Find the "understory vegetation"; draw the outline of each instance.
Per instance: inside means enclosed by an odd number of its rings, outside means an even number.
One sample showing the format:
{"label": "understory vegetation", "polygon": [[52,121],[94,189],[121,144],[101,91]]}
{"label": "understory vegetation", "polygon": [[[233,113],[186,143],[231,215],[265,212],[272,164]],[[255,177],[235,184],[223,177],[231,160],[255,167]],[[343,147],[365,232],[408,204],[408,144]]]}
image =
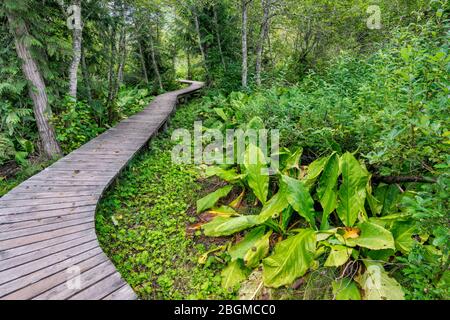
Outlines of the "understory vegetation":
{"label": "understory vegetation", "polygon": [[[96,217],[96,229],[100,244],[125,279],[141,299],[237,299],[450,300],[449,252],[450,248],[450,101],[449,9],[448,0],[378,1],[375,7],[367,1],[230,0],[148,1],[134,0],[96,1],[83,4],[83,47],[78,91],[73,96],[71,73],[66,67],[76,55],[76,33],[64,29],[65,16],[59,12],[65,1],[50,1],[43,12],[28,12],[37,3],[27,0],[23,6],[7,0],[0,7],[0,63],[0,196],[62,156],[73,151],[122,120],[146,108],[155,95],[181,87],[174,79],[187,78],[206,82],[202,96],[178,108],[166,132],[159,134],[132,162],[101,200]],[[179,142],[171,137],[176,129],[184,128],[192,133],[195,121],[202,121],[202,130],[280,130],[280,164],[271,175],[264,174],[270,164],[262,146],[248,138],[239,163],[177,164],[172,159],[172,148]],[[12,52],[22,43],[32,52],[48,94],[47,103],[39,105],[29,89],[42,82],[19,72],[24,61]],[[56,146],[42,136],[38,120],[41,108],[54,111],[43,116],[54,134]],[[56,16],[45,30],[39,22],[48,16]],[[378,9],[382,15],[382,25],[376,26]],[[214,138],[202,140],[205,147]]]}

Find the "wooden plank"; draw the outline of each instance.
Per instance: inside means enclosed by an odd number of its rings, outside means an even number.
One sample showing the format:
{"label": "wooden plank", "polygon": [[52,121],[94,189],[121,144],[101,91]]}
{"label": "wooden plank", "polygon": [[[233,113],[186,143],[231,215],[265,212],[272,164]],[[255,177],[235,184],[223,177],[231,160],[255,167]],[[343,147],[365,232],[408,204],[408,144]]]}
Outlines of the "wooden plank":
{"label": "wooden plank", "polygon": [[[68,299],[78,293],[94,285],[94,286],[100,281],[117,272],[114,266],[110,261],[105,258],[101,263],[91,268],[88,268],[81,264],[77,266],[81,268],[80,281],[81,288],[77,290],[71,289],[67,286],[67,283],[62,283],[48,291],[40,295],[35,297],[34,300],[59,300]],[[74,279],[72,277],[65,281]]]}
{"label": "wooden plank", "polygon": [[42,205],[52,203],[52,204],[65,203],[70,203],[78,201],[98,201],[99,197],[90,195],[85,196],[81,195],[80,196],[76,196],[64,197],[49,199],[50,198],[38,199],[35,198],[33,199],[28,198],[24,199],[0,199],[0,208],[15,207],[28,206],[32,203],[34,205]]}
{"label": "wooden plank", "polygon": [[60,217],[68,215],[72,215],[78,213],[92,212],[95,215],[96,205],[91,206],[87,206],[70,208],[62,209],[50,210],[38,212],[23,213],[14,215],[0,215],[0,224],[7,224],[28,221],[38,221],[42,219],[56,217]]}
{"label": "wooden plank", "polygon": [[67,259],[74,257],[84,252],[89,251],[93,249],[98,248],[98,243],[96,239],[95,239],[88,242],[75,247],[69,248],[63,251],[52,254],[33,261],[4,270],[0,272],[0,285],[4,283],[24,276],[37,271],[41,269],[51,265],[56,264]]}
{"label": "wooden plank", "polygon": [[0,215],[15,215],[25,213],[29,213],[42,211],[57,210],[72,208],[84,207],[89,206],[96,205],[97,201],[95,200],[88,200],[86,201],[76,201],[70,202],[43,204],[39,204],[30,206],[14,207],[8,207],[0,208]]}
{"label": "wooden plank", "polygon": [[0,202],[7,201],[24,200],[28,200],[33,201],[31,200],[50,199],[56,199],[70,197],[75,197],[79,196],[81,197],[90,196],[100,198],[101,192],[85,191],[79,191],[69,192],[65,191],[59,192],[55,191],[43,192],[35,191],[37,192],[27,192],[13,193],[9,193],[0,199]]}
{"label": "wooden plank", "polygon": [[86,223],[74,226],[63,228],[56,230],[45,232],[39,234],[21,237],[22,238],[17,238],[1,241],[0,242],[0,250],[5,250],[26,245],[29,244],[46,240],[56,237],[71,233],[73,233],[84,230],[89,229],[94,229],[95,225],[93,222]]}
{"label": "wooden plank", "polygon": [[101,249],[98,247],[94,248],[94,249],[82,252],[67,259],[34,272],[0,285],[0,298],[12,293],[22,288],[24,288],[33,284],[56,273],[67,269],[75,266],[81,262],[89,258],[102,253]]}
{"label": "wooden plank", "polygon": [[95,233],[90,233],[83,237],[76,238],[72,240],[67,241],[50,246],[33,251],[28,253],[13,257],[9,259],[2,260],[2,264],[0,266],[0,271],[6,270],[29,262],[34,261],[70,248],[89,242],[96,239]]}
{"label": "wooden plank", "polygon": [[45,232],[59,229],[71,226],[82,224],[89,222],[94,222],[94,215],[90,215],[85,217],[80,217],[77,219],[70,220],[56,223],[34,226],[23,229],[9,231],[5,231],[0,234],[0,241],[22,237]]}
{"label": "wooden plank", "polygon": [[124,280],[123,280],[118,272],[114,272],[114,273],[91,286],[77,294],[69,298],[69,300],[98,300],[102,299],[118,289],[124,284]]}
{"label": "wooden plank", "polygon": [[75,239],[87,237],[95,234],[94,230],[90,228],[85,229],[80,231],[67,234],[42,241],[29,244],[0,251],[0,258],[3,262],[3,260],[9,259],[30,253],[40,250],[69,241]]}
{"label": "wooden plank", "polygon": [[[78,292],[77,287],[71,288],[69,285],[70,281],[76,276],[66,270],[65,270],[56,273],[47,278],[43,279],[24,288],[18,290],[11,294],[4,297],[5,300],[19,299],[52,300],[61,300]],[[81,283],[84,283],[85,272],[96,267],[103,267],[108,260],[104,254],[98,254],[77,264],[80,274]]]}
{"label": "wooden plank", "polygon": [[136,300],[137,298],[136,294],[134,292],[129,285],[126,284],[114,292],[102,299],[105,300]]}

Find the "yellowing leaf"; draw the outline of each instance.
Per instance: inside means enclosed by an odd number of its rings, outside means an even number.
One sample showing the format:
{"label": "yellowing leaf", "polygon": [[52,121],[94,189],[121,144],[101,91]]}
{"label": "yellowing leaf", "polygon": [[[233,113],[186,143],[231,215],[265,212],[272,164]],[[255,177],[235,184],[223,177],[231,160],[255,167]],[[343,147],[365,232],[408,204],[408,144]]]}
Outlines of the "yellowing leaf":
{"label": "yellowing leaf", "polygon": [[345,239],[355,239],[359,237],[361,231],[359,228],[345,227],[343,228],[344,232],[343,237]]}
{"label": "yellowing leaf", "polygon": [[269,231],[268,233],[259,239],[251,246],[247,252],[244,257],[244,262],[247,267],[253,268],[257,267],[262,259],[267,256],[267,255],[269,251],[269,239],[273,231]]}
{"label": "yellowing leaf", "polygon": [[267,286],[276,288],[281,286],[290,284],[299,277],[304,275],[309,268],[313,264],[316,248],[316,241],[314,229],[303,229],[296,235],[290,237],[276,245],[273,254],[263,260],[263,274],[264,284]]}
{"label": "yellowing leaf", "polygon": [[340,245],[334,245],[336,246],[331,246],[331,251],[324,265],[326,267],[338,267],[346,263],[350,257],[353,249]]}
{"label": "yellowing leaf", "polygon": [[231,262],[226,268],[222,270],[221,274],[222,278],[222,287],[228,290],[232,290],[237,284],[246,279],[250,271],[244,267],[241,260],[236,260]]}
{"label": "yellowing leaf", "polygon": [[375,264],[368,264],[367,268],[364,274],[356,278],[356,279],[361,286],[364,293],[363,300],[404,300],[404,293],[399,283],[394,279],[390,277],[385,271],[381,265]]}
{"label": "yellowing leaf", "polygon": [[395,249],[394,239],[392,235],[389,231],[378,225],[370,222],[363,222],[358,224],[358,228],[362,231],[359,237],[346,239],[346,245],[354,246],[356,245],[362,247],[368,248],[373,250],[390,249]]}

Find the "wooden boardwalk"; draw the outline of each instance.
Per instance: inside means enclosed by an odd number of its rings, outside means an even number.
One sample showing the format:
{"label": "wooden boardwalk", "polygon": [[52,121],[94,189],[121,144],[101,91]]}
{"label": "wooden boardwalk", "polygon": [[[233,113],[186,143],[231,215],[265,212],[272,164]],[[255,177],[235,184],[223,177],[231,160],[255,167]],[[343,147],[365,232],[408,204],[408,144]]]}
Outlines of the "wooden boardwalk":
{"label": "wooden boardwalk", "polygon": [[178,99],[202,88],[204,83],[185,81],[190,87],[157,96],[145,110],[125,120],[21,184],[0,199],[0,299],[136,299],[136,295],[131,288],[121,277],[111,262],[99,246],[95,230],[95,213],[97,204],[105,190],[134,156],[159,130],[163,129],[169,117],[175,110]]}

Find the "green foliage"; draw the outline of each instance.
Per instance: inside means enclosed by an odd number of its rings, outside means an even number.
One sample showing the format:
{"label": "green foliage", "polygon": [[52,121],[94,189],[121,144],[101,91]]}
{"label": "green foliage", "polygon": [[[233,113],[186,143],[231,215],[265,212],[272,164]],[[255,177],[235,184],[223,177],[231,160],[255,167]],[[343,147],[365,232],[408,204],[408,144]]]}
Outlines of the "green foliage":
{"label": "green foliage", "polygon": [[[151,142],[150,151],[145,152],[134,161],[113,190],[107,194],[101,202],[96,219],[96,226],[101,246],[112,260],[125,279],[142,299],[191,299],[232,298],[231,293],[221,287],[221,277],[217,274],[223,258],[223,250],[217,249],[217,244],[210,242],[195,242],[186,231],[186,225],[193,222],[189,207],[194,206],[200,187],[197,183],[197,172],[192,165],[177,165],[171,162],[171,148],[173,144],[170,140],[170,135],[165,134]],[[189,127],[196,117],[195,105],[181,108],[174,117],[171,128]],[[197,257],[207,254],[203,262],[197,261]]]}

